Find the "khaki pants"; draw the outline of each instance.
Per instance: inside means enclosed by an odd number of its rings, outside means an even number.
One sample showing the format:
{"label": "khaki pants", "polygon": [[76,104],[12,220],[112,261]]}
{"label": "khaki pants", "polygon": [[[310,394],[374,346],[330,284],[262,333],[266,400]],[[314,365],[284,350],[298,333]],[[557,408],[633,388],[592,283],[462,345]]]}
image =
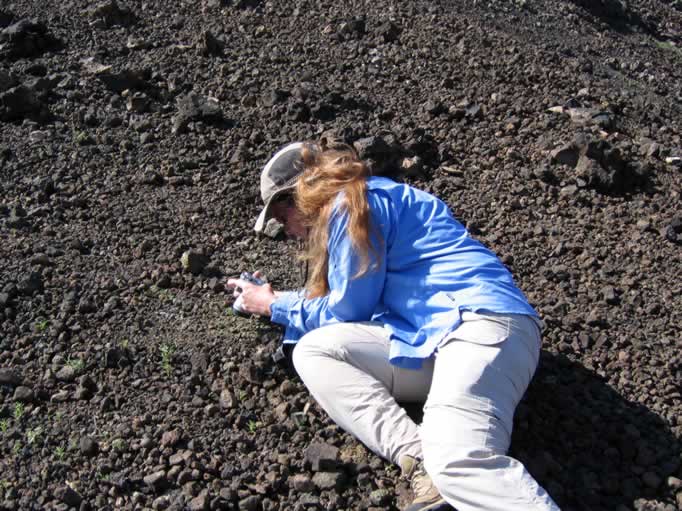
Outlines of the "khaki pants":
{"label": "khaki pants", "polygon": [[[353,435],[378,455],[395,463],[405,454],[424,460],[425,468],[445,500],[459,511],[487,510],[512,511],[552,510],[558,511],[558,507],[518,460],[506,455],[511,439],[514,412],[536,369],[541,343],[539,330],[533,318],[521,315],[477,314],[464,312],[462,324],[443,341],[434,357],[426,360],[420,370],[400,369],[388,362],[389,335],[380,323],[342,323],[325,326],[308,333],[298,342],[293,354],[294,366],[313,396],[337,424]],[[419,427],[396,402],[425,401],[423,424]]]}

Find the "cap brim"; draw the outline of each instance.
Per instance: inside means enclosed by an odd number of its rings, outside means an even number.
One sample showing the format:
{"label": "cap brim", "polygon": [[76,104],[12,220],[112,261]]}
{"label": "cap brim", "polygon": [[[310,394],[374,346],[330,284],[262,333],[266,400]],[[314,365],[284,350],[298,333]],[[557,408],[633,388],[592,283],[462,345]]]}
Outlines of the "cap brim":
{"label": "cap brim", "polygon": [[254,226],[254,230],[258,233],[262,233],[265,226],[267,214],[267,206],[266,208],[265,206],[259,215]]}
{"label": "cap brim", "polygon": [[294,184],[287,187],[281,189],[274,193],[266,203],[258,217],[254,226],[254,230],[259,233],[262,233],[268,220],[271,218],[271,208],[274,201],[286,192],[294,189],[296,185]]}

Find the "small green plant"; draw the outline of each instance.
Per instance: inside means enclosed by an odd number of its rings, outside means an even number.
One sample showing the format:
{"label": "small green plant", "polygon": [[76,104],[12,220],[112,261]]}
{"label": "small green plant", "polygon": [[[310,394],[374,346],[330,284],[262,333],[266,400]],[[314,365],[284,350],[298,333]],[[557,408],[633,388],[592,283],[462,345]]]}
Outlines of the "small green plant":
{"label": "small green plant", "polygon": [[169,302],[173,300],[173,292],[168,289],[160,289],[157,294],[160,301],[165,302]]}
{"label": "small green plant", "polygon": [[66,453],[66,449],[63,446],[59,446],[55,448],[54,453],[55,458],[59,461],[63,461],[65,457]]}
{"label": "small green plant", "polygon": [[2,419],[4,420],[0,420],[0,432],[4,433],[8,430],[9,426],[9,421],[6,419]]}
{"label": "small green plant", "polygon": [[11,488],[12,484],[8,480],[4,479],[0,479],[0,497],[4,495],[5,492]]}
{"label": "small green plant", "polygon": [[27,443],[30,445],[34,444],[37,439],[42,433],[42,429],[41,427],[37,427],[26,432]]}
{"label": "small green plant", "polygon": [[676,45],[671,42],[667,41],[656,41],[656,46],[661,49],[670,50],[681,50]]}
{"label": "small green plant", "polygon": [[36,321],[35,327],[36,325],[36,330],[41,333],[48,329],[49,324],[49,320],[42,320],[37,322]]}
{"label": "small green plant", "polygon": [[147,297],[151,298],[155,298],[162,302],[171,302],[174,298],[173,292],[169,289],[163,289],[153,285],[145,290],[144,293]]}
{"label": "small green plant", "polygon": [[66,362],[67,365],[71,367],[78,373],[82,372],[85,366],[84,360],[76,358],[73,359],[69,357]]}
{"label": "small green plant", "polygon": [[168,377],[172,374],[173,367],[172,362],[173,356],[175,352],[175,347],[169,343],[165,343],[160,346],[161,360],[161,367]]}
{"label": "small green plant", "polygon": [[682,47],[679,47],[671,42],[667,41],[656,41],[656,46],[661,49],[666,51],[670,51],[674,53],[678,57],[682,57]]}
{"label": "small green plant", "polygon": [[261,423],[257,421],[253,420],[250,420],[248,423],[248,429],[250,433],[255,433],[257,429],[261,426]]}
{"label": "small green plant", "polygon": [[16,402],[14,408],[14,413],[13,413],[15,420],[19,421],[23,416],[25,411],[24,405],[22,403],[18,402]]}
{"label": "small green plant", "polygon": [[308,416],[303,412],[295,412],[291,414],[292,421],[293,420],[299,427],[304,428],[307,426],[308,422]]}
{"label": "small green plant", "polygon": [[119,344],[121,349],[125,350],[128,349],[129,345],[129,339],[127,338],[125,338],[121,340]]}
{"label": "small green plant", "polygon": [[87,145],[93,143],[92,139],[86,132],[82,131],[79,131],[74,134],[74,143],[78,145]]}
{"label": "small green plant", "polygon": [[13,452],[15,455],[19,453],[23,447],[20,441],[16,441],[13,446]]}
{"label": "small green plant", "polygon": [[63,412],[59,411],[58,410],[55,414],[55,420],[56,422],[60,422],[62,420],[63,416]]}
{"label": "small green plant", "polygon": [[117,438],[113,440],[111,445],[114,450],[120,452],[124,450],[125,448],[125,444],[124,440],[120,438]]}

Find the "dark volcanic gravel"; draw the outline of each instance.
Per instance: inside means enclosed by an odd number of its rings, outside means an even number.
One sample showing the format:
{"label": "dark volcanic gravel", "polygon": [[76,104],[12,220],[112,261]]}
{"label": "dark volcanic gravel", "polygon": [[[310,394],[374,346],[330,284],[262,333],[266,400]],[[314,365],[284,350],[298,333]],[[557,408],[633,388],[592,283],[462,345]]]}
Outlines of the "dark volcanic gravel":
{"label": "dark volcanic gravel", "polygon": [[314,138],[355,143],[377,172],[392,173],[442,197],[475,236],[499,253],[547,324],[541,366],[518,413],[512,449],[565,510],[682,510],[681,292],[682,6],[679,0],[601,0],[377,1],[369,2],[222,0],[117,2],[9,0],[0,11],[0,509],[396,510],[399,469],[380,460],[331,423],[295,376],[272,361],[279,333],[266,322],[231,315],[223,280],[244,270],[264,269],[278,288],[301,284],[291,260],[295,245],[253,235],[252,226],[259,209],[258,173],[270,154],[287,141]]}

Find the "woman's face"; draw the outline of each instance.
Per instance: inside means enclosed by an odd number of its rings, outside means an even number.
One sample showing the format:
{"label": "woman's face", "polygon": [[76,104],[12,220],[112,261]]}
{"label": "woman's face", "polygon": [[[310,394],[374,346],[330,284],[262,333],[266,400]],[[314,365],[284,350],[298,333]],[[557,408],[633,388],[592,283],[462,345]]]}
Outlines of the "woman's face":
{"label": "woman's face", "polygon": [[286,195],[277,199],[271,206],[271,214],[279,223],[283,224],[285,233],[289,237],[297,239],[305,239],[307,232],[303,224],[301,216],[295,205],[292,195]]}

